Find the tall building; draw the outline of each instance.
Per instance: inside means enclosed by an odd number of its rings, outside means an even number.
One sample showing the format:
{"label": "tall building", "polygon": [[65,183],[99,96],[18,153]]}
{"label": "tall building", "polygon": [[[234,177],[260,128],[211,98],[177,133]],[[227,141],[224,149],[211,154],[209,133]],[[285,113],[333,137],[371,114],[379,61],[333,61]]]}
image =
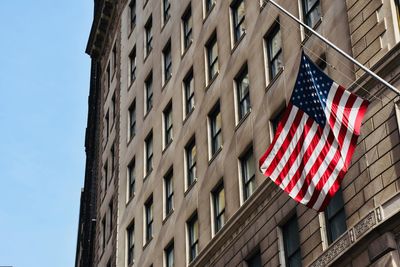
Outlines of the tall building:
{"label": "tall building", "polygon": [[[400,220],[400,98],[268,3],[254,0],[179,0],[95,0],[93,23],[86,52],[91,56],[92,65],[88,123],[86,138],[87,168],[81,202],[76,261],[76,266],[128,266],[328,266],[399,266]],[[294,84],[302,50],[310,56],[328,75],[351,91],[371,102],[363,121],[362,131],[349,169],[338,192],[324,212],[318,212],[297,203],[258,171],[258,160],[271,142],[281,114],[289,100]],[[396,87],[400,89],[400,21],[398,0],[303,0],[299,1],[279,0],[282,6]]]}

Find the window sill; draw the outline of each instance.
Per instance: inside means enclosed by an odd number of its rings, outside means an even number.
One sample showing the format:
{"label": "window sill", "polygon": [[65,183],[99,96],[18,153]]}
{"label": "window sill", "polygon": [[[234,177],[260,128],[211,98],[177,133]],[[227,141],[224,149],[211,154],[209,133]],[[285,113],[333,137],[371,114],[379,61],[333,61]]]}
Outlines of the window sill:
{"label": "window sill", "polygon": [[241,36],[234,44],[231,50],[231,55],[235,52],[237,48],[240,44],[241,42],[244,38],[246,34],[246,32],[244,32]]}
{"label": "window sill", "polygon": [[183,59],[183,58],[187,53],[191,46],[193,42],[193,39],[191,39],[191,40],[187,47],[185,48],[184,49],[181,55],[181,59]]}
{"label": "window sill", "polygon": [[172,143],[173,141],[173,139],[171,139],[171,141],[165,145],[165,146],[162,151],[162,155],[164,155],[164,154]]}
{"label": "window sill", "polygon": [[147,179],[151,174],[153,169],[149,170],[143,178],[143,181],[146,181]]}
{"label": "window sill", "polygon": [[144,58],[144,62],[146,62],[150,55],[151,55],[152,49],[150,49],[146,54]]}
{"label": "window sill", "polygon": [[272,80],[270,81],[266,87],[265,92],[268,92],[273,85],[275,84],[276,80],[278,80],[281,75],[282,74],[284,70],[284,66],[282,66],[282,67]]}
{"label": "window sill", "polygon": [[131,81],[128,87],[128,92],[129,92],[135,83],[136,79],[132,80],[134,81]]}
{"label": "window sill", "polygon": [[128,38],[129,40],[136,27],[136,22],[134,25],[130,27],[130,30],[128,36]]}
{"label": "window sill", "polygon": [[163,226],[172,215],[174,211],[174,209],[172,209],[165,217],[162,222],[162,224]]}
{"label": "window sill", "polygon": [[[309,31],[309,30],[302,26],[300,26],[304,28],[304,38],[301,42],[301,46],[304,46],[310,38],[312,35]],[[319,20],[317,22],[312,28],[313,30],[317,30],[322,23],[322,21],[323,17],[321,16]]]}
{"label": "window sill", "polygon": [[188,120],[193,112],[194,112],[195,108],[195,106],[193,106],[192,110],[186,114],[185,118],[184,119],[182,124],[184,125]]}
{"label": "window sill", "polygon": [[251,106],[249,110],[242,118],[241,118],[235,127],[235,132],[237,131],[244,122],[250,115],[252,110]]}
{"label": "window sill", "polygon": [[223,145],[221,145],[218,149],[212,156],[209,160],[208,165],[212,165],[210,164],[215,160],[222,150],[223,149]]}
{"label": "window sill", "polygon": [[170,77],[167,77],[169,78],[165,80],[163,85],[161,89],[162,92],[165,88],[166,86],[167,88],[167,86],[172,77],[172,73]]}
{"label": "window sill", "polygon": [[143,120],[147,120],[146,119],[149,115],[152,109],[152,107],[148,110],[147,110],[143,118]]}
{"label": "window sill", "polygon": [[212,85],[216,79],[217,79],[219,74],[219,69],[212,79],[208,81],[208,83],[205,88],[205,91],[209,91],[208,90]]}
{"label": "window sill", "polygon": [[127,143],[127,147],[128,147],[134,138],[135,137],[135,133],[134,135],[130,137]]}
{"label": "window sill", "polygon": [[215,1],[213,4],[205,15],[203,19],[203,24],[204,24],[210,15],[216,4]]}
{"label": "window sill", "polygon": [[194,180],[188,187],[184,193],[184,197],[186,197],[189,193],[193,187],[194,187],[197,182],[197,178],[194,179]]}
{"label": "window sill", "polygon": [[132,195],[126,203],[126,207],[127,206],[132,202],[135,197],[135,193],[134,192],[133,197]]}
{"label": "window sill", "polygon": [[152,236],[150,239],[146,241],[145,245],[143,246],[143,250],[144,250],[148,247],[151,242],[153,238]]}

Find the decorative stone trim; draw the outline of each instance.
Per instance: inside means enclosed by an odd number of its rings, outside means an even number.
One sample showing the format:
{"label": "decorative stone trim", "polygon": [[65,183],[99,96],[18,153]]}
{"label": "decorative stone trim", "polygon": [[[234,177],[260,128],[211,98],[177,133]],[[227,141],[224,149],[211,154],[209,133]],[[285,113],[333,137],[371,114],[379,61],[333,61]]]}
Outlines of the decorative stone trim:
{"label": "decorative stone trim", "polygon": [[351,247],[355,243],[369,232],[378,225],[378,216],[381,212],[380,208],[376,208],[368,214],[356,224],[346,232],[336,241],[318,258],[309,266],[312,267],[320,267],[329,265],[331,263]]}

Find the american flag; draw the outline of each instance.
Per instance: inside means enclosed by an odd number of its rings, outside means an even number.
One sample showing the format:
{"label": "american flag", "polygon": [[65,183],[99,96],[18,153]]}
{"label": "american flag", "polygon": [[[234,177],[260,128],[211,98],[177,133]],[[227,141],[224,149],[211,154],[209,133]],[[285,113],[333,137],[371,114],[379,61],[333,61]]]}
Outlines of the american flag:
{"label": "american flag", "polygon": [[301,57],[300,67],[295,86],[289,103],[277,128],[273,141],[259,162],[261,171],[264,175],[270,177],[278,186],[289,194],[295,200],[309,207],[319,211],[323,211],[338,189],[350,163],[352,155],[356,146],[362,120],[369,102],[347,91],[341,86],[337,84],[321,70],[303,53]]}

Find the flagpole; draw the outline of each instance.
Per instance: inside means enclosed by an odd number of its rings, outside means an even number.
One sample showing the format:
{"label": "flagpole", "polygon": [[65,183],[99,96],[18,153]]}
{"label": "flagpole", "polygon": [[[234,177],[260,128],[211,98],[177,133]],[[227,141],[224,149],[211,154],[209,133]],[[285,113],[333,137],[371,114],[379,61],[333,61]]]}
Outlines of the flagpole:
{"label": "flagpole", "polygon": [[270,3],[273,5],[292,19],[304,27],[311,32],[316,36],[335,50],[342,55],[355,64],[359,67],[378,81],[382,83],[391,90],[398,95],[400,95],[400,91],[385,80],[379,76],[363,65],[355,59],[342,50],[330,41],[321,35],[313,29],[304,23],[296,17],[290,13],[278,4],[273,0],[264,0],[265,3]]}

